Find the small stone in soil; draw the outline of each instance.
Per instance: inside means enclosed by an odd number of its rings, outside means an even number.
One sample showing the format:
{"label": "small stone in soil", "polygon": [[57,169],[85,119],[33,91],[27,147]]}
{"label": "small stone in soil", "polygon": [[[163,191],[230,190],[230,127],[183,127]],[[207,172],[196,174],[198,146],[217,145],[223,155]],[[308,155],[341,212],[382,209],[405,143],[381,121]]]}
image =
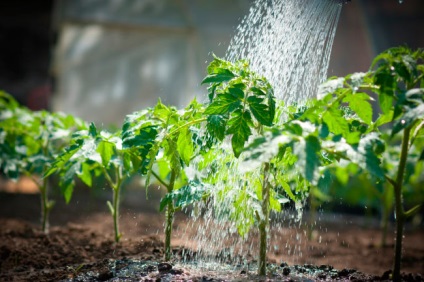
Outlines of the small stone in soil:
{"label": "small stone in soil", "polygon": [[338,272],[339,276],[343,277],[348,276],[348,275],[353,273],[357,271],[354,269],[343,269]]}
{"label": "small stone in soil", "polygon": [[145,269],[148,273],[151,272],[156,271],[156,267],[152,265],[148,265]]}
{"label": "small stone in soil", "polygon": [[289,275],[291,271],[289,267],[284,267],[283,270],[283,275],[287,276],[288,275]]}
{"label": "small stone in soil", "polygon": [[112,278],[113,278],[113,273],[111,271],[107,270],[104,271],[100,273],[99,272],[98,279],[101,281],[106,281]]}
{"label": "small stone in soil", "polygon": [[184,273],[184,271],[180,269],[171,269],[169,272],[170,274],[175,275],[180,275]]}
{"label": "small stone in soil", "polygon": [[284,262],[280,264],[280,267],[287,267],[288,265],[288,264]]}
{"label": "small stone in soil", "polygon": [[171,270],[172,269],[172,265],[168,263],[164,262],[165,263],[159,263],[158,266],[158,271],[161,272],[166,272]]}

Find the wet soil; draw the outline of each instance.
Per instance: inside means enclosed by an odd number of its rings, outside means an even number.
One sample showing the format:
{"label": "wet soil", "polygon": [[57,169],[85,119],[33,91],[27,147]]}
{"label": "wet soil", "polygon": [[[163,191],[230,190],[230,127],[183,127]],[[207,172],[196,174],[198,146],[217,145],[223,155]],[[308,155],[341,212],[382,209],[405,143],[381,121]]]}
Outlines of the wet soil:
{"label": "wet soil", "polygon": [[[306,240],[306,231],[301,228],[281,230],[281,246],[269,252],[269,274],[267,278],[255,276],[255,258],[251,255],[245,264],[220,264],[218,270],[202,263],[194,258],[187,248],[196,242],[190,242],[186,227],[190,224],[190,220],[183,214],[178,214],[174,226],[175,231],[173,238],[174,260],[170,262],[163,262],[163,215],[157,212],[156,204],[161,196],[153,194],[149,200],[145,200],[145,191],[128,191],[124,193],[121,215],[121,229],[123,236],[120,243],[113,243],[112,220],[105,203],[109,193],[81,191],[77,192],[70,205],[65,205],[59,196],[51,216],[51,227],[48,236],[39,230],[39,199],[37,194],[29,194],[0,192],[0,281],[330,281],[337,280],[373,281],[389,279],[393,253],[393,236],[389,236],[388,246],[379,248],[380,232],[378,228],[366,227],[364,221],[340,216],[333,216],[333,220],[324,220],[315,228],[314,235],[311,240]],[[424,229],[406,229],[402,266],[404,281],[423,281],[424,265]],[[300,234],[303,239],[297,238],[296,252],[288,251],[286,243]]]}

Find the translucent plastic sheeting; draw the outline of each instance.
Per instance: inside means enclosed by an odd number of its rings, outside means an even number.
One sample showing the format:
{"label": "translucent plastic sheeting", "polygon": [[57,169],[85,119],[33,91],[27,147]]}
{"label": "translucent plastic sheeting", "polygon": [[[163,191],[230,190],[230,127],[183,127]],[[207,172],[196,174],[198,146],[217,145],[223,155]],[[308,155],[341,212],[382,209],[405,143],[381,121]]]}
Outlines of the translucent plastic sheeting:
{"label": "translucent plastic sheeting", "polygon": [[74,114],[89,121],[101,122],[105,125],[121,123],[126,114],[154,105],[159,97],[166,104],[182,107],[196,95],[200,100],[205,99],[206,88],[199,85],[205,73],[205,69],[212,53],[223,56],[240,18],[247,13],[252,1],[248,0],[231,1],[223,0],[153,0],[74,0],[59,2],[57,12],[59,39],[55,52],[53,69],[56,77],[56,94],[52,105],[54,110],[60,110]]}

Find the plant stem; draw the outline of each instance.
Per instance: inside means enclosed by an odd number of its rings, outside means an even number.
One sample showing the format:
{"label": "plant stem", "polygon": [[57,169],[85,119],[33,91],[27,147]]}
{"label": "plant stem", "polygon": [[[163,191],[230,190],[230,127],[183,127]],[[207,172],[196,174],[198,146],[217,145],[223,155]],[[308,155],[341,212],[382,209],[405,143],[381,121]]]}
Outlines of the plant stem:
{"label": "plant stem", "polygon": [[403,205],[402,193],[402,189],[405,167],[406,167],[407,155],[409,147],[409,140],[411,128],[409,127],[404,129],[401,152],[397,175],[396,181],[396,185],[394,186],[395,200],[396,229],[395,256],[394,260],[393,275],[393,281],[401,281],[400,271],[401,265],[402,247],[403,231],[405,216]]}
{"label": "plant stem", "polygon": [[264,176],[262,187],[262,202],[261,206],[263,219],[262,217],[259,224],[260,238],[259,262],[258,269],[258,275],[262,275],[262,276],[266,275],[266,263],[267,241],[267,234],[269,222],[269,212],[270,190],[270,186],[268,180],[270,165],[269,163],[265,163],[264,166],[263,176]]}
{"label": "plant stem", "polygon": [[[172,227],[174,218],[175,209],[172,201],[170,201],[167,206],[166,215],[165,236],[165,260],[168,261],[170,260],[172,255],[171,244]],[[169,184],[167,188],[167,192],[170,193],[173,191],[177,173],[175,169],[171,169],[171,175]]]}
{"label": "plant stem", "polygon": [[42,230],[46,235],[49,231],[49,213],[51,209],[51,206],[48,200],[48,195],[47,178],[43,178],[42,183],[39,187],[41,198],[42,218],[41,216]]}
{"label": "plant stem", "polygon": [[118,243],[120,239],[121,235],[119,232],[119,222],[118,224],[119,216],[119,204],[120,192],[120,188],[118,187],[115,189],[113,189],[113,206],[114,210],[113,215],[114,226],[115,238],[115,242]]}
{"label": "plant stem", "polygon": [[[309,213],[310,211],[309,221],[308,236],[308,240],[312,240],[313,234],[314,229],[316,220],[316,216],[318,205],[317,200],[313,194],[314,193],[310,193],[309,196],[309,200],[310,208]],[[310,189],[316,189],[316,188],[312,186]]]}
{"label": "plant stem", "polygon": [[120,194],[121,186],[124,179],[122,176],[118,167],[115,168],[115,176],[116,180],[115,184],[105,168],[103,166],[104,173],[106,177],[106,179],[109,183],[113,191],[113,201],[112,205],[113,207],[112,214],[114,227],[115,241],[117,243],[118,243],[121,237],[121,235],[119,231],[119,214]]}

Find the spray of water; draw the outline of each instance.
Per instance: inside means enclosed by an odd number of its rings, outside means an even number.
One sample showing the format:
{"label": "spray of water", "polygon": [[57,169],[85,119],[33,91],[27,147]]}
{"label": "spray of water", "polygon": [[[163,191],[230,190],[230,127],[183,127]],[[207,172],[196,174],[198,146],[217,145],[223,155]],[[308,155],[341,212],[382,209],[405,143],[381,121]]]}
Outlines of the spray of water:
{"label": "spray of water", "polygon": [[273,86],[277,98],[283,100],[286,105],[300,102],[315,95],[318,86],[326,77],[332,45],[342,4],[337,0],[284,0],[280,1],[258,0],[251,8],[249,13],[239,26],[236,34],[230,43],[226,57],[230,61],[245,59],[249,60],[251,68],[267,78]]}
{"label": "spray of water", "polygon": [[[227,52],[226,60],[248,59],[251,69],[266,77],[274,87],[276,98],[284,101],[285,105],[300,103],[311,97],[315,96],[319,85],[326,77],[330,53],[341,8],[340,0],[257,0],[239,26]],[[192,214],[194,219],[191,224],[192,231],[185,231],[187,235],[194,234],[197,261],[217,261],[244,264],[256,256],[258,246],[257,231],[252,228],[243,238],[237,234],[252,218],[250,214],[256,204],[254,186],[247,182],[260,179],[260,170],[243,172],[240,168],[243,164],[238,160],[231,157],[230,141],[215,155],[218,166],[204,170],[194,167],[194,176],[202,178],[201,173],[223,175],[212,188],[210,200],[206,203],[194,208]],[[296,205],[297,212],[291,213],[285,212],[271,215],[271,227],[268,246],[271,253],[293,257],[292,263],[296,263],[296,257],[302,256],[301,249],[303,233],[299,227],[298,215],[303,207]],[[221,173],[214,171],[217,167],[228,173]],[[234,204],[245,207],[240,211]],[[286,227],[291,227],[291,231],[287,231]],[[282,237],[291,239],[283,241]]]}

